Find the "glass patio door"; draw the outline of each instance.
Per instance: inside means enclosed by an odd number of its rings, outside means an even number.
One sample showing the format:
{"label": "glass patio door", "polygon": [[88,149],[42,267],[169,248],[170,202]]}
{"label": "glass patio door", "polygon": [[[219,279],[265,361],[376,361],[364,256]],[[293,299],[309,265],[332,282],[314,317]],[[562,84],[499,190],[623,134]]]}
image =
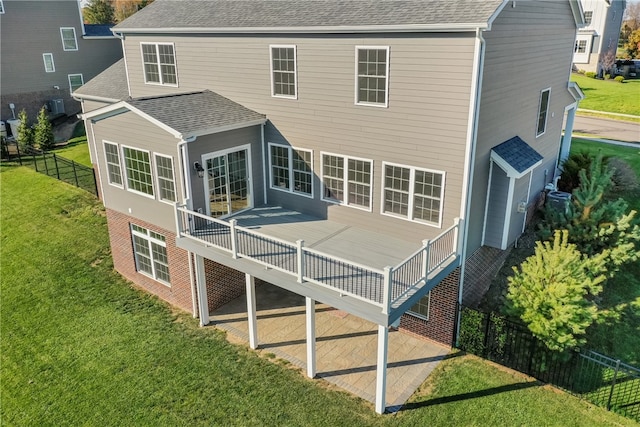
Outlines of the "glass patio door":
{"label": "glass patio door", "polygon": [[208,211],[209,216],[220,217],[229,215],[250,207],[251,205],[251,199],[249,179],[248,150],[244,149],[230,152],[222,154],[215,154],[205,160],[207,181],[206,190],[209,198]]}

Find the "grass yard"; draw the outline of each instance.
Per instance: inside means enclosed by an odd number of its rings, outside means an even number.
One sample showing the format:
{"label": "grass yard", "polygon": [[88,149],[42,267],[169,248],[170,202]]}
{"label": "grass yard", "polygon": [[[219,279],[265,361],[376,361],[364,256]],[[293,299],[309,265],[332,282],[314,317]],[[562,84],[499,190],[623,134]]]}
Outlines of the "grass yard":
{"label": "grass yard", "polygon": [[232,345],[214,328],[199,328],[190,315],[173,310],[161,301],[131,287],[113,269],[109,251],[105,217],[100,203],[87,193],[24,167],[2,165],[0,169],[1,231],[0,263],[2,306],[0,313],[0,358],[2,377],[0,384],[0,422],[6,426],[39,425],[119,425],[330,426],[402,426],[499,425],[630,426],[636,423],[470,356],[453,357],[442,363],[404,411],[394,415],[377,416],[372,405],[319,381],[308,380],[298,370],[267,360],[244,346]]}
{"label": "grass yard", "polygon": [[590,78],[580,74],[571,73],[571,81],[576,81],[585,94],[585,99],[580,102],[580,108],[601,111],[634,115],[640,116],[640,79],[628,80],[623,83],[619,83],[612,80],[601,80]]}
{"label": "grass yard", "polygon": [[67,159],[72,160],[80,164],[90,167],[92,167],[87,142],[86,136],[80,136],[69,140],[67,145],[61,148],[56,149],[54,153]]}

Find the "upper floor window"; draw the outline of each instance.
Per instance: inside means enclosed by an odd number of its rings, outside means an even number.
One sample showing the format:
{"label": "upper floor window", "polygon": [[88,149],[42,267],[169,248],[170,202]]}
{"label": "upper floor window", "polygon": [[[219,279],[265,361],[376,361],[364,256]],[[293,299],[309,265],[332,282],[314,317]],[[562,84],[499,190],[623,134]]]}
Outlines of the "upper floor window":
{"label": "upper floor window", "polygon": [[165,236],[135,224],[131,224],[131,230],[133,245],[134,257],[136,266],[136,270],[168,285],[170,284],[170,280]]}
{"label": "upper floor window", "polygon": [[145,83],[154,83],[164,85],[177,85],[177,72],[173,44],[141,43],[142,57],[143,62]]}
{"label": "upper floor window", "polygon": [[72,93],[84,84],[83,79],[83,75],[81,74],[69,74],[68,77],[70,92]]}
{"label": "upper floor window", "polygon": [[118,146],[115,144],[109,143],[105,141],[104,146],[107,170],[108,182],[121,188],[123,183],[122,179],[121,166],[119,153]]}
{"label": "upper floor window", "polygon": [[312,171],[312,150],[299,149],[288,146],[269,143],[269,149],[270,155],[271,188],[311,197],[313,196],[312,185],[313,176]]}
{"label": "upper floor window", "polygon": [[585,25],[590,25],[592,22],[593,15],[593,11],[585,11],[584,14],[585,21]]}
{"label": "upper floor window", "polygon": [[51,53],[43,53],[43,57],[45,72],[49,73],[54,72],[55,72],[55,67],[54,63],[53,54]]}
{"label": "upper floor window", "polygon": [[411,167],[387,163],[383,163],[384,171],[382,213],[432,225],[440,226],[441,222],[442,206],[444,187],[444,173]]}
{"label": "upper floor window", "polygon": [[388,95],[389,47],[356,47],[356,104],[381,106],[385,107],[388,106]]}
{"label": "upper floor window", "polygon": [[152,172],[149,152],[128,147],[123,146],[123,154],[126,176],[127,186],[128,190],[153,197],[154,196]]}
{"label": "upper floor window", "polygon": [[539,111],[537,125],[536,133],[536,137],[540,136],[545,133],[546,129],[547,121],[548,111],[550,100],[550,88],[541,91],[539,102]]}
{"label": "upper floor window", "polygon": [[157,178],[159,197],[161,201],[172,202],[172,203],[177,201],[176,194],[172,159],[171,157],[155,154],[155,161]]}
{"label": "upper floor window", "polygon": [[77,51],[78,49],[76,35],[74,27],[61,27],[60,30],[63,48],[64,51]]}
{"label": "upper floor window", "polygon": [[293,98],[297,98],[296,53],[296,46],[282,46],[272,45],[271,50],[272,92],[272,96],[280,97]]}
{"label": "upper floor window", "polygon": [[322,153],[322,182],[323,186],[322,199],[327,201],[340,203],[349,206],[371,210],[371,196],[373,171],[373,163],[371,160],[361,159],[338,155]]}
{"label": "upper floor window", "polygon": [[3,2],[4,1],[0,0],[0,14],[4,14],[4,9]]}
{"label": "upper floor window", "polygon": [[584,53],[586,52],[587,42],[586,40],[576,40],[574,50],[575,53]]}

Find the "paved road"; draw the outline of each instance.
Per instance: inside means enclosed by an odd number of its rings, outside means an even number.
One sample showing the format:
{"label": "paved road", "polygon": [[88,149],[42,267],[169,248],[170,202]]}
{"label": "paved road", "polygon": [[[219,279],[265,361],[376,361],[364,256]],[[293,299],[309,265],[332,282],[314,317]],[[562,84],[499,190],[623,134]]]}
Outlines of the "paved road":
{"label": "paved road", "polygon": [[640,123],[633,123],[607,119],[581,116],[576,115],[574,123],[573,133],[582,133],[604,139],[640,143]]}

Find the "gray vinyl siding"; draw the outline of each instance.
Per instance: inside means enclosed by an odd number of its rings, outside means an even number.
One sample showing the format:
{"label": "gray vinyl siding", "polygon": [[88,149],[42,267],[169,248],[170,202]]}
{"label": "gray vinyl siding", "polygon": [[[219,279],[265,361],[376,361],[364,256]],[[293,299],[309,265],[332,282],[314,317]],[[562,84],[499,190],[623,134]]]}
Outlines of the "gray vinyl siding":
{"label": "gray vinyl siding", "polygon": [[511,216],[508,233],[508,238],[507,245],[514,243],[517,237],[519,237],[522,232],[523,223],[526,213],[522,213],[518,212],[518,205],[522,202],[527,202],[527,195],[530,173],[520,178],[515,180],[514,187],[513,197],[511,202],[510,215]]}
{"label": "gray vinyl siding", "polygon": [[[352,36],[293,36],[288,37],[252,36],[247,37],[198,35],[152,36],[127,35],[124,45],[133,97],[209,89],[268,116],[270,122],[265,137],[265,144],[272,142],[313,150],[314,170],[314,199],[269,190],[268,202],[315,213],[339,222],[358,225],[376,231],[382,230],[417,242],[434,236],[453,224],[454,218],[460,216],[461,196],[475,37],[470,33],[453,34],[409,34],[393,36],[366,35]],[[444,216],[440,228],[381,215],[382,161],[445,172]],[[371,212],[320,202],[320,155],[322,151],[371,159],[374,163],[373,204]],[[390,46],[389,108],[355,105],[355,46]],[[179,88],[144,84],[139,42],[171,42],[175,44]],[[298,100],[272,98],[268,46],[272,44],[297,45]]]}
{"label": "gray vinyl siding", "polygon": [[509,179],[506,174],[501,168],[494,164],[492,169],[491,184],[491,189],[489,195],[489,200],[487,206],[487,221],[485,233],[485,245],[501,249],[504,229],[504,221],[507,202],[509,183]]}
{"label": "gray vinyl siding", "polygon": [[[175,230],[175,211],[172,205],[158,200],[158,192],[155,167],[154,154],[161,154],[172,157],[177,200],[182,201],[182,182],[180,178],[179,158],[177,148],[178,141],[175,137],[132,112],[127,112],[95,123],[94,128],[99,169],[103,192],[103,201],[106,207],[157,225],[168,230]],[[121,146],[123,145],[150,152],[154,182],[154,189],[155,199],[126,190],[126,177]],[[106,166],[103,141],[118,144],[120,156],[123,181],[125,188],[120,188],[109,184]]]}
{"label": "gray vinyl siding", "polygon": [[[97,162],[97,155],[95,150],[95,146],[92,132],[91,131],[91,124],[85,121],[85,126],[88,146],[92,163],[94,166]],[[83,100],[81,103],[82,113],[86,113],[93,110],[109,105],[108,103],[99,102],[95,101]]]}
{"label": "gray vinyl siding", "polygon": [[[493,24],[491,31],[484,33],[486,48],[478,130],[478,135],[471,205],[470,230],[467,250],[469,255],[480,246],[484,219],[483,214],[486,199],[489,167],[489,156],[491,148],[516,135],[523,139],[544,157],[543,164],[536,168],[533,174],[531,193],[532,197],[540,193],[553,176],[559,148],[565,107],[570,104],[567,88],[576,29],[568,1],[527,2],[521,1],[504,8]],[[536,129],[540,91],[551,87],[546,132],[536,139]]]}
{"label": "gray vinyl siding", "polygon": [[[3,0],[5,13],[0,15],[0,48],[2,53],[1,82],[2,104],[0,114],[5,118],[9,112],[7,102],[15,103],[17,111],[33,103],[41,105],[49,98],[64,98],[66,111],[69,115],[79,105],[70,98],[68,78],[68,74],[82,74],[85,83],[123,56],[120,39],[86,40],[82,38],[82,30],[77,0],[57,1],[23,1]],[[75,27],[78,51],[64,51],[60,32],[61,27]],[[46,73],[42,53],[52,53],[56,72]],[[42,96],[46,99],[31,99]]]}

